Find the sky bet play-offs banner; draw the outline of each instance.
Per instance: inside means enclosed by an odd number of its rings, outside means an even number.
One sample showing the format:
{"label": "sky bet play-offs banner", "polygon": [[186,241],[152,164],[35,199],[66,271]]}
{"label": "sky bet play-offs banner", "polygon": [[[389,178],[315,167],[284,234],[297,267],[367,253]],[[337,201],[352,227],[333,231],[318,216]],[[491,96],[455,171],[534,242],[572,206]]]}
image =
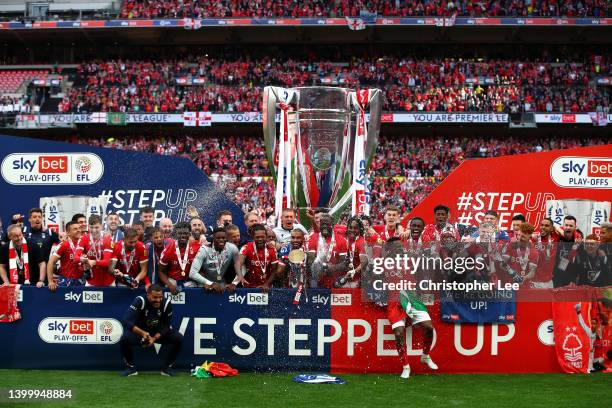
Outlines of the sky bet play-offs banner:
{"label": "sky bet play-offs banner", "polygon": [[[185,336],[183,347],[177,363],[181,369],[207,361],[223,361],[242,370],[330,371],[335,372],[378,372],[399,373],[401,369],[391,328],[383,310],[372,303],[362,303],[359,290],[307,290],[299,306],[293,305],[294,290],[273,289],[267,295],[255,290],[241,289],[230,295],[205,294],[200,289],[188,289],[172,298],[174,311],[173,326]],[[107,369],[118,370],[122,368],[118,341],[123,331],[120,321],[134,297],[143,292],[119,288],[58,288],[57,293],[25,286],[19,296],[22,319],[12,323],[0,324],[0,368],[53,369]],[[440,322],[439,303],[428,306],[436,329],[431,355],[440,367],[440,372],[455,373],[484,372],[561,372],[554,346],[551,303],[517,303],[517,313],[524,317],[513,324],[452,324]],[[421,350],[421,332],[408,329],[408,349],[414,373],[429,371],[419,361]],[[137,350],[136,361],[140,368],[158,369],[161,361],[155,354],[165,353],[162,345],[159,349]]]}
{"label": "sky bet play-offs banner", "polygon": [[[150,206],[154,208],[156,222],[165,216],[176,222],[185,220],[185,209],[189,206],[195,206],[207,225],[212,225],[219,210],[226,209],[230,210],[237,225],[244,228],[242,211],[220,191],[216,189],[213,182],[188,159],[57,142],[0,135],[0,158],[1,166],[0,189],[0,212],[5,228],[12,214],[19,213],[24,214],[31,208],[40,206],[40,197],[83,196],[108,198],[106,212],[112,211],[117,212],[125,223],[132,223],[139,220],[139,208]],[[70,220],[64,218],[63,223]]]}
{"label": "sky bet play-offs banner", "polygon": [[[551,217],[555,223],[561,222],[562,216],[557,220],[558,212],[564,213],[563,207],[547,212],[547,202],[562,200],[589,200],[593,202],[612,202],[612,144],[608,145],[587,147],[465,161],[455,170],[407,216],[403,220],[404,225],[410,217],[421,216],[428,222],[433,222],[433,208],[442,202],[451,208],[451,221],[468,225],[479,225],[488,209],[498,211],[501,230],[510,230],[512,216],[520,213],[525,215],[528,222],[532,224],[539,230],[539,224],[543,217]],[[609,210],[599,211],[594,210],[586,228],[585,234],[598,233],[601,223],[610,220]],[[571,214],[579,218],[581,214]]]}

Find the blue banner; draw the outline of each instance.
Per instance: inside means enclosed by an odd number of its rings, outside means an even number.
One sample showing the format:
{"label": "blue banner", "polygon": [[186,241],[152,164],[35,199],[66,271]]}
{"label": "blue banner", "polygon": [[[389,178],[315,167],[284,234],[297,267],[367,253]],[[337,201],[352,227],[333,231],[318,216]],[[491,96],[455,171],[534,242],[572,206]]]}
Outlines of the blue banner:
{"label": "blue banner", "polygon": [[500,291],[487,293],[481,292],[467,293],[463,292],[443,291],[441,295],[440,306],[441,321],[452,323],[515,323],[516,319],[516,294],[512,291]]}
{"label": "blue banner", "polygon": [[[265,294],[258,290],[239,289],[233,294],[218,295],[204,292],[200,289],[188,289],[171,298],[174,312],[172,327],[184,335],[183,348],[177,362],[177,367],[184,368],[202,364],[205,360],[225,362],[239,369],[260,371],[273,370],[294,370],[327,371],[330,367],[330,340],[331,326],[326,324],[331,315],[330,290],[309,290],[299,306],[293,305],[294,290],[277,289]],[[121,288],[59,288],[54,294],[45,288],[23,287],[19,303],[22,319],[17,322],[0,324],[0,349],[4,351],[0,363],[1,368],[46,369],[122,369],[119,342],[123,330],[121,320],[136,296],[144,295],[144,291]],[[159,368],[165,349],[161,348],[139,349],[136,355],[136,365],[143,368]]]}
{"label": "blue banner", "polygon": [[[5,29],[19,30],[26,29],[69,29],[130,28],[151,28],[155,29],[184,27],[186,22],[182,19],[124,19],[122,20],[93,20],[59,21],[0,22],[0,30]],[[612,18],[588,17],[581,18],[565,17],[481,17],[477,18],[469,17],[457,17],[451,25],[458,26],[596,26],[606,27],[612,25]],[[211,18],[199,19],[203,27],[228,26],[317,26],[323,27],[332,26],[346,26],[346,20],[342,18],[301,18],[280,17],[276,18]],[[437,21],[445,17],[438,16],[410,17],[378,16],[373,12],[364,14],[360,14],[360,18],[365,18],[368,25],[385,26],[438,26]]]}
{"label": "blue banner", "polygon": [[[242,210],[221,191],[213,183],[190,159],[105,148],[98,148],[84,145],[8,136],[0,136],[0,160],[1,164],[0,197],[11,197],[11,200],[0,200],[0,216],[6,225],[12,214],[25,214],[32,207],[43,207],[42,197],[56,197],[60,203],[66,196],[98,197],[107,200],[106,213],[110,211],[117,212],[124,222],[130,224],[139,220],[139,209],[146,206],[153,207],[156,222],[165,217],[171,218],[174,223],[186,220],[186,207],[195,206],[207,225],[215,225],[217,212],[221,210],[231,210],[234,223],[245,232]],[[66,223],[73,214],[65,207],[67,213],[62,222]]]}

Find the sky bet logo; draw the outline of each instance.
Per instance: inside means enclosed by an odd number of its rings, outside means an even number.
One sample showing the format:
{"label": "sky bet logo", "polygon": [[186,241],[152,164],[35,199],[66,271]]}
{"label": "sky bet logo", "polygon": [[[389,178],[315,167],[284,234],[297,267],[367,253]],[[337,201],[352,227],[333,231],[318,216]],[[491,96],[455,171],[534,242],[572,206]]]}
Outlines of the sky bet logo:
{"label": "sky bet logo", "polygon": [[13,160],[12,165],[13,170],[20,170],[24,169],[31,173],[37,165],[39,173],[68,173],[68,156],[39,156],[38,160],[35,159],[31,160],[24,159],[22,156],[20,159]]}
{"label": "sky bet logo", "polygon": [[48,343],[73,344],[116,344],[121,338],[123,331],[120,321],[110,318],[62,317],[49,317],[44,319],[39,323],[38,330],[39,335],[42,340]]}
{"label": "sky bet logo", "polygon": [[229,303],[235,303],[244,304],[245,300],[247,305],[264,306],[268,305],[268,293],[248,293],[245,295],[240,295],[235,293],[229,296]]}
{"label": "sky bet logo", "polygon": [[103,303],[103,297],[104,291],[83,291],[80,293],[71,291],[65,294],[65,301],[73,301],[79,303],[82,298],[82,303]]}
{"label": "sky bet logo", "polygon": [[2,176],[7,183],[18,185],[39,185],[62,184],[92,184],[96,182],[102,177],[104,170],[104,165],[99,156],[91,153],[14,153],[7,156],[2,160],[1,169]]}
{"label": "sky bet logo", "polygon": [[601,188],[608,189],[612,188],[612,158],[569,157],[559,157],[552,163],[550,171],[551,178],[559,187],[574,188]]}

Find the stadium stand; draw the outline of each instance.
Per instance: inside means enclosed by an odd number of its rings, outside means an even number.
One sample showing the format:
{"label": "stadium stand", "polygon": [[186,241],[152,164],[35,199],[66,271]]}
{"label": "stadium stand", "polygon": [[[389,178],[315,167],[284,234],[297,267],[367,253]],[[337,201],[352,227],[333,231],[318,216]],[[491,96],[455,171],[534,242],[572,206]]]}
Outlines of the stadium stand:
{"label": "stadium stand", "polygon": [[194,17],[204,18],[209,17],[334,17],[357,16],[364,10],[378,15],[407,17],[416,16],[448,16],[453,15],[479,17],[486,16],[519,16],[539,17],[562,16],[600,16],[610,15],[609,2],[602,0],[575,1],[541,0],[518,1],[514,0],[488,1],[456,0],[419,0],[385,1],[381,0],[335,1],[312,1],[268,0],[245,1],[227,0],[218,1],[170,0],[126,0],[120,14],[120,18],[171,18]]}

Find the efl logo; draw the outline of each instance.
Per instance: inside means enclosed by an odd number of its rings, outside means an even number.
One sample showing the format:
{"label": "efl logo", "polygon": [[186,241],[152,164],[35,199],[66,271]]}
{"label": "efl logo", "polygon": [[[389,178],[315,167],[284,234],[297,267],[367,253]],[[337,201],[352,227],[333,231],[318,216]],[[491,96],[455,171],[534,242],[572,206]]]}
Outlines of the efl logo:
{"label": "efl logo", "polygon": [[123,333],[123,329],[121,323],[115,319],[109,318],[58,317],[49,317],[42,320],[39,324],[38,329],[39,337],[44,341],[48,343],[63,344],[105,344],[109,345],[118,343]]}
{"label": "efl logo", "polygon": [[552,181],[560,187],[571,188],[599,188],[608,189],[612,188],[612,158],[573,157],[565,156],[556,159],[552,164],[550,170],[550,174]]}
{"label": "efl logo", "polygon": [[94,325],[92,320],[70,320],[70,326],[69,330],[70,334],[94,334]]}
{"label": "efl logo", "polygon": [[68,156],[39,156],[38,167],[38,171],[43,174],[48,173],[68,173]]}
{"label": "efl logo", "polygon": [[104,165],[100,157],[91,153],[14,153],[5,157],[1,164],[1,173],[4,180],[10,184],[19,185],[65,185],[78,184],[83,185],[96,183],[104,174]]}

